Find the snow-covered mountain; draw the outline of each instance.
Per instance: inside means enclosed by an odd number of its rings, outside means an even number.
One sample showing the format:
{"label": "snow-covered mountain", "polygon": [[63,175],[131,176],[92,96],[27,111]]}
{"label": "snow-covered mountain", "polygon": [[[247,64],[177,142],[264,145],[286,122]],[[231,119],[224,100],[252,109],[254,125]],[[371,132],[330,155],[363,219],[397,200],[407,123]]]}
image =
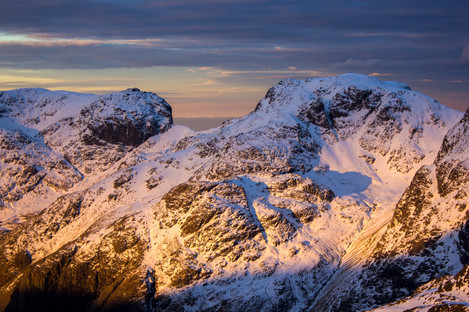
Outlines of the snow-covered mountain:
{"label": "snow-covered mountain", "polygon": [[[270,89],[251,114],[200,133],[172,124],[171,107],[158,95],[133,89],[102,96],[28,89],[0,92],[0,273],[0,308],[9,311],[59,310],[190,311],[360,311],[374,308],[393,309],[400,304],[406,309],[469,303],[465,283],[469,256],[467,198],[469,189],[468,116],[448,108],[401,83],[385,82],[365,75],[351,74],[300,81],[287,78]],[[440,296],[442,287],[448,299],[426,299]],[[407,296],[405,303],[392,303]]]}

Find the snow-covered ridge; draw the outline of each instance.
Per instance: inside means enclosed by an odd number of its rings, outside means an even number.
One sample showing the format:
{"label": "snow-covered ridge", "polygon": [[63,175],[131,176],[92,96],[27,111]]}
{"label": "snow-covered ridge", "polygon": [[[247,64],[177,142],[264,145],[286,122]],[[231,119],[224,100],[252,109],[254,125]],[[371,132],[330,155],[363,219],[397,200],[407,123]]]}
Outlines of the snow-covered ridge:
{"label": "snow-covered ridge", "polygon": [[[130,89],[102,96],[61,91],[51,91],[43,89],[18,89],[0,92],[0,119],[3,162],[1,169],[2,179],[0,183],[0,203],[5,209],[1,220],[43,209],[45,204],[49,203],[68,190],[85,177],[91,178],[96,174],[106,170],[133,148],[152,136],[167,131],[172,125],[171,107],[165,101],[154,93],[142,92],[137,89]],[[23,182],[24,178],[31,182]]]}
{"label": "snow-covered ridge", "polygon": [[79,114],[80,110],[99,96],[95,95],[63,91],[50,91],[46,89],[34,88],[35,89],[19,89],[8,91],[4,91],[0,92],[0,108],[3,116],[8,116],[15,119],[19,122],[37,130],[41,130],[62,119],[73,117]]}
{"label": "snow-covered ridge", "polygon": [[[132,302],[151,311],[199,310],[268,311],[304,311],[318,306],[341,311],[349,298],[348,285],[357,285],[357,276],[350,273],[375,264],[376,253],[393,248],[405,255],[407,241],[396,247],[386,239],[406,233],[397,231],[405,222],[389,227],[395,211],[409,206],[420,186],[415,181],[427,168],[431,178],[436,174],[444,161],[451,159],[466,161],[467,151],[458,157],[453,150],[461,149],[454,137],[467,138],[460,122],[446,138],[447,151],[444,156],[441,148],[445,135],[462,117],[462,113],[454,111],[400,83],[386,82],[365,75],[347,74],[336,77],[301,80],[287,79],[272,87],[253,112],[214,129],[197,133],[183,126],[172,126],[171,107],[157,95],[132,89],[104,96],[84,95],[28,89],[0,93],[2,136],[0,151],[15,161],[0,161],[0,170],[5,194],[18,189],[19,199],[8,201],[1,197],[5,207],[0,213],[3,230],[0,242],[0,268],[4,271],[1,302],[6,305],[15,288],[24,287],[13,295],[16,303],[31,297],[34,289],[54,289],[67,294],[70,290],[62,285],[72,285],[75,293],[86,294],[94,304],[106,308],[117,302]],[[71,184],[53,190],[47,177],[58,177]],[[446,189],[453,195],[468,185],[458,183]],[[32,201],[38,214],[25,216]],[[353,303],[366,309],[375,300]],[[375,277],[371,266],[364,284]],[[51,162],[46,155],[52,150],[58,158]],[[453,220],[447,224],[449,229],[465,220]],[[435,183],[421,192],[438,191]],[[454,256],[453,271],[462,265]],[[452,176],[453,166],[441,176]],[[438,207],[442,201],[435,201],[430,207]],[[23,183],[26,178],[39,183]],[[34,107],[27,114],[25,107]],[[67,110],[71,103],[77,107]],[[6,218],[15,214],[17,219]]]}
{"label": "snow-covered ridge", "polygon": [[[128,121],[136,123],[141,129],[137,130],[149,132],[135,142],[121,142],[125,144],[138,145],[152,135],[166,131],[172,124],[171,107],[165,101],[154,93],[142,92],[134,87],[120,92],[100,96],[63,91],[51,91],[44,89],[20,89],[0,92],[0,116],[12,119],[17,123],[36,130],[45,132],[56,131],[57,125],[67,122],[72,126],[64,136],[74,136],[73,132],[89,130],[97,132],[97,127],[115,123],[114,131],[119,132],[119,122]],[[107,139],[113,143],[118,139],[111,137]]]}

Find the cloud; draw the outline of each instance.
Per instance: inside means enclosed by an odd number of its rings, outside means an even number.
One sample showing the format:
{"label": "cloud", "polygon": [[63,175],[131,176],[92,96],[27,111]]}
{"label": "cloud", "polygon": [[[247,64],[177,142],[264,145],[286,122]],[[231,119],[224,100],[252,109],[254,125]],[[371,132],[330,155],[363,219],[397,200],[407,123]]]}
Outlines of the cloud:
{"label": "cloud", "polygon": [[302,48],[286,47],[277,46],[273,48],[273,51],[280,52],[307,52],[310,50],[306,48]]}
{"label": "cloud", "polygon": [[[308,0],[290,1],[205,0],[196,2],[187,0],[161,1],[140,0],[136,1],[48,0],[38,2],[31,0],[4,0],[0,12],[0,29],[6,36],[0,36],[0,52],[3,66],[42,68],[63,68],[171,66],[222,67],[229,69],[266,68],[279,69],[292,67],[322,70],[336,66],[334,70],[360,67],[372,72],[385,67],[398,58],[412,61],[432,57],[439,59],[454,57],[456,43],[467,37],[463,29],[469,28],[469,22],[464,13],[469,6],[465,1],[456,1],[458,7],[432,1],[429,6],[419,2],[398,1],[394,3],[378,3],[368,0],[359,3],[339,0],[313,4]],[[429,16],[441,17],[436,24]],[[463,50],[462,60],[467,59],[467,49]],[[50,55],[56,55],[58,60],[44,52],[47,47]],[[72,56],[68,59],[64,57],[65,52]],[[100,57],[102,53],[106,54],[105,60]]]}
{"label": "cloud", "polygon": [[468,81],[469,68],[463,65],[469,63],[469,47],[467,40],[469,1],[455,0],[450,4],[435,0],[381,2],[369,0],[357,1],[336,0],[317,2],[305,0],[291,1],[269,0],[165,0],[161,1],[145,0],[84,0],[80,1],[62,0],[3,0],[0,12],[0,68],[27,69],[91,69],[168,67],[183,68],[197,79],[201,71],[207,72],[204,80],[194,80],[192,84],[209,81],[254,84],[258,86],[264,78],[269,83],[288,76],[300,78],[342,73],[352,71],[382,77],[392,74],[393,79],[412,82],[419,86],[430,85],[419,80],[423,77],[445,85],[446,90],[462,89],[465,84],[449,82],[457,80]]}
{"label": "cloud", "polygon": [[379,77],[392,76],[392,74],[388,73],[380,73],[374,72],[368,75],[370,76]]}
{"label": "cloud", "polygon": [[336,65],[340,66],[349,67],[371,68],[382,67],[382,65],[387,63],[387,61],[385,60],[369,58],[371,59],[359,59],[349,58],[344,62]]}
{"label": "cloud", "polygon": [[398,37],[411,39],[422,38],[427,36],[431,36],[431,34],[412,33],[408,33],[402,32],[403,33],[393,32],[383,32],[379,33],[375,32],[362,32],[358,33],[350,33],[349,36],[352,37],[362,38],[379,37]]}
{"label": "cloud", "polygon": [[214,80],[207,80],[203,82],[198,84],[193,85],[193,87],[201,87],[212,86],[217,85],[217,82]]}
{"label": "cloud", "polygon": [[271,76],[284,78],[289,77],[295,76],[316,77],[325,77],[333,74],[329,72],[325,72],[314,70],[299,70],[298,68],[290,66],[285,70],[228,70],[221,68],[205,67],[207,68],[199,68],[199,70],[203,70],[210,71],[217,74],[218,76],[223,77],[246,76],[250,77],[263,76]]}
{"label": "cloud", "polygon": [[12,85],[21,84],[37,85],[40,84],[50,84],[64,82],[62,81],[63,80],[40,77],[25,76],[1,75],[0,73],[0,84],[14,84]]}
{"label": "cloud", "polygon": [[[332,33],[334,38],[352,36],[364,38],[378,36],[419,38],[440,32],[464,33],[462,26],[467,26],[466,15],[468,5],[464,0],[454,1],[451,6],[433,1],[431,5],[414,1],[399,1],[391,3],[378,3],[371,1],[353,2],[345,1],[311,2],[306,0],[288,1],[207,0],[201,1],[178,0],[174,1],[100,1],[84,0],[80,1],[58,0],[35,1],[31,0],[3,0],[0,15],[0,29],[12,33],[46,33],[65,38],[126,39],[140,39],[157,37],[186,36],[194,38],[228,38],[265,40],[278,39],[277,46],[282,47],[282,43],[300,40],[310,40],[313,33]],[[428,16],[440,16],[437,24]]]}
{"label": "cloud", "polygon": [[41,34],[19,35],[13,35],[2,33],[0,33],[0,46],[16,46],[47,47],[89,46],[110,45],[128,45],[146,47],[171,48],[172,49],[191,46],[195,45],[193,40],[187,38],[171,39],[152,38],[140,39],[97,39],[75,38],[58,38],[53,36],[53,34]]}

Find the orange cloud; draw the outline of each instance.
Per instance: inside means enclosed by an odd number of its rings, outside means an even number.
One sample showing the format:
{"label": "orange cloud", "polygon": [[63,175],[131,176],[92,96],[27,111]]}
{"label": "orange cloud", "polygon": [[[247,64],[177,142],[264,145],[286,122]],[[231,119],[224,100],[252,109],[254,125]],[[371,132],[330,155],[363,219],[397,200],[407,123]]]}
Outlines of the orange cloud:
{"label": "orange cloud", "polygon": [[379,73],[375,72],[368,75],[371,76],[378,77],[383,76],[390,76],[393,74],[387,73]]}

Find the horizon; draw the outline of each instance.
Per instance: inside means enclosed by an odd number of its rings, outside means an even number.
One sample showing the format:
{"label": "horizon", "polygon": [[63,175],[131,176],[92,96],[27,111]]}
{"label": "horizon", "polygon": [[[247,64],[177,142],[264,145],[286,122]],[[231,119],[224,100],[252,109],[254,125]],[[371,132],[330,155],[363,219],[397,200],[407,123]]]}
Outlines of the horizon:
{"label": "horizon", "polygon": [[243,116],[250,112],[271,86],[285,78],[303,79],[330,76],[353,72],[374,76],[382,80],[399,81],[407,84],[414,90],[432,97],[447,106],[463,112],[469,107],[469,44],[465,30],[469,28],[469,2],[455,1],[450,5],[436,1],[401,1],[397,3],[354,2],[338,1],[312,4],[307,1],[288,2],[284,1],[206,0],[196,3],[185,0],[169,1],[89,1],[79,2],[49,0],[39,3],[27,0],[21,2],[6,0],[0,13],[0,90],[32,87],[98,94],[120,91],[132,87],[158,94],[171,104],[176,119],[233,118]]}

